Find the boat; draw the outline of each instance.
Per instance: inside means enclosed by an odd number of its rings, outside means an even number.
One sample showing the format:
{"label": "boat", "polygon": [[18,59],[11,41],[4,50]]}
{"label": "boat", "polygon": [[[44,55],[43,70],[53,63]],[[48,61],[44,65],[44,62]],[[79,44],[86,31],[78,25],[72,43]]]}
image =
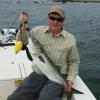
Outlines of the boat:
{"label": "boat", "polygon": [[2,29],[0,32],[0,43],[3,42],[1,43],[5,43],[9,41],[15,40],[16,34],[18,31],[17,29]]}
{"label": "boat", "polygon": [[[19,86],[23,79],[29,75],[32,71],[32,68],[31,67],[33,62],[29,60],[26,54],[26,52],[27,51],[23,50],[16,54],[15,51],[15,40],[13,41],[7,42],[1,46],[0,47],[0,100],[7,100],[8,95],[9,95],[15,90],[17,86]],[[73,86],[74,89],[80,92],[76,93],[73,93],[71,100],[96,100],[95,96],[94,96],[90,90],[83,81],[80,77],[79,75],[78,75],[75,80]],[[37,58],[36,58],[37,60],[36,61],[40,64],[41,64],[41,60]],[[66,100],[66,98],[62,99],[65,100]],[[46,61],[45,58],[44,60]],[[7,45],[8,44],[10,45]]]}

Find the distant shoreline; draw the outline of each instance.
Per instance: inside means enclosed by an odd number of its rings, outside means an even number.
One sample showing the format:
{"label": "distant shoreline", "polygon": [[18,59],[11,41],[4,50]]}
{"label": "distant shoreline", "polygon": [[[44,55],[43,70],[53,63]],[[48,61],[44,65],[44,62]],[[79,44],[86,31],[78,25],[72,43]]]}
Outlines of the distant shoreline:
{"label": "distant shoreline", "polygon": [[[91,2],[96,3],[100,3],[100,0],[56,0],[57,3],[58,2],[64,2],[62,3],[71,2],[85,2],[83,3]],[[54,1],[55,1],[55,0],[54,0]]]}

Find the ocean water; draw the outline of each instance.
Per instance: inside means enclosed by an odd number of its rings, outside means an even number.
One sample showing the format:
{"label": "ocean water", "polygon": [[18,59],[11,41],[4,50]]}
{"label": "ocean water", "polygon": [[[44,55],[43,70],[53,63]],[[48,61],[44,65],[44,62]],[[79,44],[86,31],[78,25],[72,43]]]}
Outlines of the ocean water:
{"label": "ocean water", "polygon": [[65,30],[72,33],[76,37],[78,49],[81,61],[80,65],[80,69],[79,74],[81,77],[98,100],[100,100],[100,4],[98,3],[73,3],[63,3],[65,4],[60,3],[48,2],[45,0],[39,0],[39,3],[32,2],[35,0],[0,0],[0,29],[7,28],[18,28],[19,26],[18,16],[20,12],[24,11],[28,12],[29,16],[29,24],[30,28],[37,25],[47,25],[47,16],[49,8],[54,5],[59,5],[65,8],[66,16],[64,26]]}

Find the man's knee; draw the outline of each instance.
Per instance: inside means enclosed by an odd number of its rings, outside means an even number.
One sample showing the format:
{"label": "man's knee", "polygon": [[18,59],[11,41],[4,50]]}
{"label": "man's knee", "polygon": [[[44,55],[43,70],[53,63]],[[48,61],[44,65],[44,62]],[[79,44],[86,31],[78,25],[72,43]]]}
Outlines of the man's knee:
{"label": "man's knee", "polygon": [[29,97],[30,96],[22,95],[15,95],[11,94],[13,95],[8,96],[7,100],[35,100]]}
{"label": "man's knee", "polygon": [[18,99],[17,98],[17,97],[13,95],[9,95],[11,96],[8,96],[7,100],[20,100]]}
{"label": "man's knee", "polygon": [[61,100],[63,93],[63,86],[60,85],[55,83],[52,83],[45,85],[41,92],[39,96],[39,100]]}

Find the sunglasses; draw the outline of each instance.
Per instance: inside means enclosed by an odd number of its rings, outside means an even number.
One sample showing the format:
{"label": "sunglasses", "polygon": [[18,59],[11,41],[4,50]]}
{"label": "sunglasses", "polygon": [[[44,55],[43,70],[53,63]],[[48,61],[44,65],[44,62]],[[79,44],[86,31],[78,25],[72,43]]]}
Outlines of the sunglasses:
{"label": "sunglasses", "polygon": [[61,17],[57,18],[53,16],[49,16],[49,17],[52,21],[56,21],[55,20],[59,22],[61,22],[65,19]]}

